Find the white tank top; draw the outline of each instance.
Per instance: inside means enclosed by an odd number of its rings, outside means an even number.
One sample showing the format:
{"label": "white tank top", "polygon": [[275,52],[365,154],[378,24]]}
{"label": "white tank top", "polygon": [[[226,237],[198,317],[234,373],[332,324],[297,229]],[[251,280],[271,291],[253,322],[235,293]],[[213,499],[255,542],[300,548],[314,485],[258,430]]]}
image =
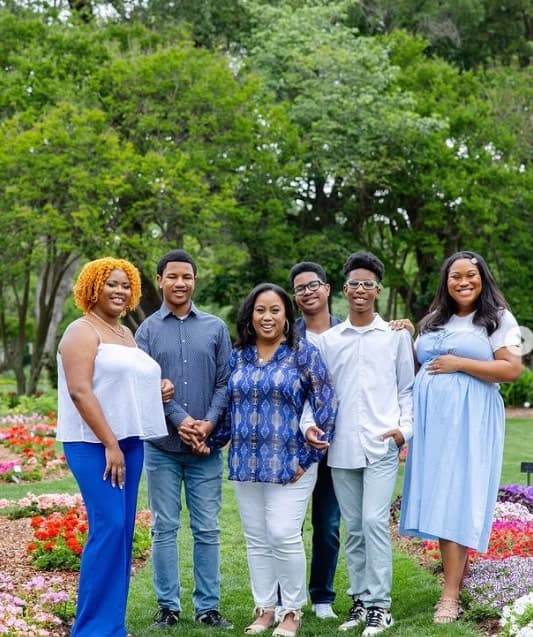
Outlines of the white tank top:
{"label": "white tank top", "polygon": [[[98,400],[109,425],[118,440],[138,435],[142,439],[168,436],[160,389],[161,369],[157,362],[140,349],[116,344],[100,342],[97,348],[93,376],[93,391]],[[101,442],[82,418],[70,397],[68,390],[60,352],[57,356],[58,374],[58,418],[56,440],[66,442]]]}

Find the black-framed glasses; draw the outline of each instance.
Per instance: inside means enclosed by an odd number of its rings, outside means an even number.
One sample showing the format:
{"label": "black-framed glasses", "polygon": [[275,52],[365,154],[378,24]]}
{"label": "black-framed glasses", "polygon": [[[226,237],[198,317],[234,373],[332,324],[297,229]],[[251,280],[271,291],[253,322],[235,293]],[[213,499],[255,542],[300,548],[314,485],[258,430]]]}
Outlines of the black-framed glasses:
{"label": "black-framed glasses", "polygon": [[317,279],[309,282],[310,283],[298,285],[294,287],[293,291],[296,296],[304,294],[307,289],[312,292],[319,290],[321,286],[325,285],[325,283]]}
{"label": "black-framed glasses", "polygon": [[366,290],[373,290],[379,287],[379,283],[375,280],[347,280],[345,284],[348,288],[357,290],[361,286]]}

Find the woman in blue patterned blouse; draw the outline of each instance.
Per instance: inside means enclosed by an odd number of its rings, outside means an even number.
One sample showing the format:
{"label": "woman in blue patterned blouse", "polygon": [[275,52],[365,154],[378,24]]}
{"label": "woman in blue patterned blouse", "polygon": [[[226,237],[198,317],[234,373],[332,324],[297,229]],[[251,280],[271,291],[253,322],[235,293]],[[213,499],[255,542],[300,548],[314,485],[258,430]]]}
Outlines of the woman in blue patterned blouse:
{"label": "woman in blue patterned blouse", "polygon": [[[226,424],[218,434],[231,440],[229,452],[229,477],[234,483],[246,541],[252,592],[255,604],[254,622],[244,630],[246,634],[258,634],[272,627],[279,583],[283,607],[280,623],[272,635],[294,637],[300,625],[302,608],[306,603],[306,561],[301,531],[306,509],[317,476],[317,463],[323,455],[333,434],[336,402],[333,386],[319,352],[313,345],[297,336],[293,306],[289,295],[280,286],[264,283],[255,287],[243,302],[237,320],[238,339],[231,356]],[[306,400],[313,415],[314,423],[306,429],[300,421]]]}

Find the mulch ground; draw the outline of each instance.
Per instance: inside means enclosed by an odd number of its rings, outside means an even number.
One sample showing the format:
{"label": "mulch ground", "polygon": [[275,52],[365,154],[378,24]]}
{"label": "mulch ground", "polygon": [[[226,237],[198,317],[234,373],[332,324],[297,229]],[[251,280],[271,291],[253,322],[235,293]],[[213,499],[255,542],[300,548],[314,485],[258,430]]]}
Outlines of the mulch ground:
{"label": "mulch ground", "polygon": [[[9,520],[4,517],[0,517],[0,572],[11,578],[16,588],[27,582],[36,575],[60,575],[66,583],[66,590],[76,591],[78,578],[78,572],[60,572],[56,573],[37,571],[32,565],[26,552],[26,548],[33,536],[29,517],[16,520]],[[67,626],[60,626],[50,630],[49,634],[54,637],[66,637],[71,633]]]}

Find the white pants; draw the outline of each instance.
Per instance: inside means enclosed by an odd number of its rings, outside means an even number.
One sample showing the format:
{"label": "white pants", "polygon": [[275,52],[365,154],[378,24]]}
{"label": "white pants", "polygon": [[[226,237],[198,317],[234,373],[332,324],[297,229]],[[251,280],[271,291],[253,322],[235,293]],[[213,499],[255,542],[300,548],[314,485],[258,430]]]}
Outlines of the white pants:
{"label": "white pants", "polygon": [[314,463],[297,482],[284,485],[268,483],[240,482],[235,481],[234,485],[246,542],[252,593],[256,607],[275,608],[277,601],[279,584],[284,610],[299,610],[307,603],[306,570],[306,559],[301,531],[308,503],[316,481],[318,464]]}

